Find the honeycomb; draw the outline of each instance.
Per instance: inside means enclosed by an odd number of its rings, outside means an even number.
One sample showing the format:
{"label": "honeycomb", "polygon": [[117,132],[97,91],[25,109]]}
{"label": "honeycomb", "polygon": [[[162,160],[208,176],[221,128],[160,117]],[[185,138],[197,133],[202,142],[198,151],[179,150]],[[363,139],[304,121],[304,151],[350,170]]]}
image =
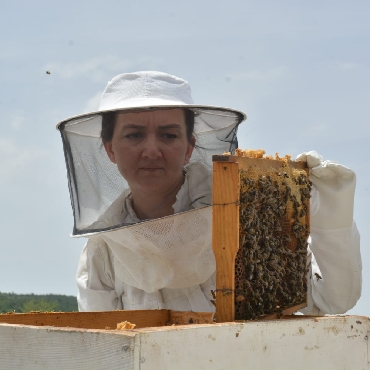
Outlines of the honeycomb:
{"label": "honeycomb", "polygon": [[[265,315],[276,313],[281,314],[283,310],[306,302],[307,288],[307,239],[309,235],[309,211],[308,207],[311,187],[311,183],[305,169],[298,169],[290,165],[290,156],[280,158],[276,156],[277,160],[282,161],[279,166],[268,166],[269,161],[277,161],[272,159],[263,159],[264,165],[260,167],[252,166],[245,170],[240,170],[240,206],[239,249],[237,253],[235,264],[235,320],[251,320],[261,318]],[[246,152],[240,152],[235,154],[245,156]]]}

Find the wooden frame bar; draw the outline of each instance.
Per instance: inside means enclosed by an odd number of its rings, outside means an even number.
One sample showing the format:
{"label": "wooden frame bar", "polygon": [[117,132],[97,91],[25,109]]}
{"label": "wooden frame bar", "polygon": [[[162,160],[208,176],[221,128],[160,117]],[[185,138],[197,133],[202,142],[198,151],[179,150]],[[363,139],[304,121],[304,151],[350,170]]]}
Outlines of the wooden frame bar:
{"label": "wooden frame bar", "polygon": [[213,216],[212,237],[213,249],[216,261],[216,322],[227,322],[234,321],[235,317],[235,260],[237,252],[239,248],[239,167],[237,163],[227,162],[213,162]]}
{"label": "wooden frame bar", "polygon": [[0,314],[0,323],[41,326],[67,327],[89,329],[116,329],[118,323],[125,321],[135,324],[135,329],[150,327],[161,327],[171,325],[204,324],[212,324],[214,314],[206,312],[189,312],[166,310],[123,310],[111,311],[89,312],[56,312],[40,313],[42,312]]}

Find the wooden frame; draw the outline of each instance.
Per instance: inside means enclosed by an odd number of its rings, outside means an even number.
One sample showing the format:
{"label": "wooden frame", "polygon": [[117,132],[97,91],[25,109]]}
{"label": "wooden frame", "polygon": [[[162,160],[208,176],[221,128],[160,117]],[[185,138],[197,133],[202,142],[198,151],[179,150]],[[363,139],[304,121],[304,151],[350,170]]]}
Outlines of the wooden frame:
{"label": "wooden frame", "polygon": [[[286,166],[299,169],[306,169],[306,162],[287,162],[273,160],[249,158],[237,156],[225,155],[213,155],[213,225],[212,230],[213,246],[216,262],[216,322],[230,322],[235,320],[235,261],[239,246],[239,206],[240,170],[247,170],[251,167],[262,168],[271,168],[271,166],[282,169]],[[288,315],[306,306],[306,304],[299,304],[283,311],[282,315]],[[264,317],[267,319],[273,319],[277,318],[281,315],[274,314]],[[306,220],[309,225],[309,213]]]}
{"label": "wooden frame", "polygon": [[239,168],[238,163],[223,161],[218,157],[216,162],[214,156],[213,169],[213,209],[212,242],[216,263],[216,322],[230,322],[235,320],[235,260],[237,252],[239,248]]}

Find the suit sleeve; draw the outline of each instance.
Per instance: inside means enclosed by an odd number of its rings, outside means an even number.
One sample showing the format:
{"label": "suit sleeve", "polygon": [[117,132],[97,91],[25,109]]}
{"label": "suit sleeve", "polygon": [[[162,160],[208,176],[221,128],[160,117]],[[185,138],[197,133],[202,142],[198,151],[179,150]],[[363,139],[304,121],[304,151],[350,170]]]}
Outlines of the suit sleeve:
{"label": "suit sleeve", "polygon": [[114,275],[112,267],[112,260],[107,245],[99,238],[94,239],[90,238],[82,250],[78,266],[77,274],[76,281],[77,279],[78,293],[77,298],[79,311],[106,311],[122,309],[122,302],[118,297],[114,285]]}

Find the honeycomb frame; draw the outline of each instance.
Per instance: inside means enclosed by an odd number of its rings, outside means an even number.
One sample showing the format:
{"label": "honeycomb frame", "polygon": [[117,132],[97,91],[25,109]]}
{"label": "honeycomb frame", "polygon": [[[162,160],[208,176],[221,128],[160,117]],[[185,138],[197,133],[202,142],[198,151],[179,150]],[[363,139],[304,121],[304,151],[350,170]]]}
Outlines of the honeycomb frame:
{"label": "honeycomb frame", "polygon": [[216,318],[217,322],[240,320],[250,320],[276,317],[293,312],[306,306],[307,298],[307,240],[309,233],[309,201],[311,185],[307,174],[306,163],[300,162],[259,158],[248,158],[237,156],[223,155],[213,157],[213,248],[216,259]]}

